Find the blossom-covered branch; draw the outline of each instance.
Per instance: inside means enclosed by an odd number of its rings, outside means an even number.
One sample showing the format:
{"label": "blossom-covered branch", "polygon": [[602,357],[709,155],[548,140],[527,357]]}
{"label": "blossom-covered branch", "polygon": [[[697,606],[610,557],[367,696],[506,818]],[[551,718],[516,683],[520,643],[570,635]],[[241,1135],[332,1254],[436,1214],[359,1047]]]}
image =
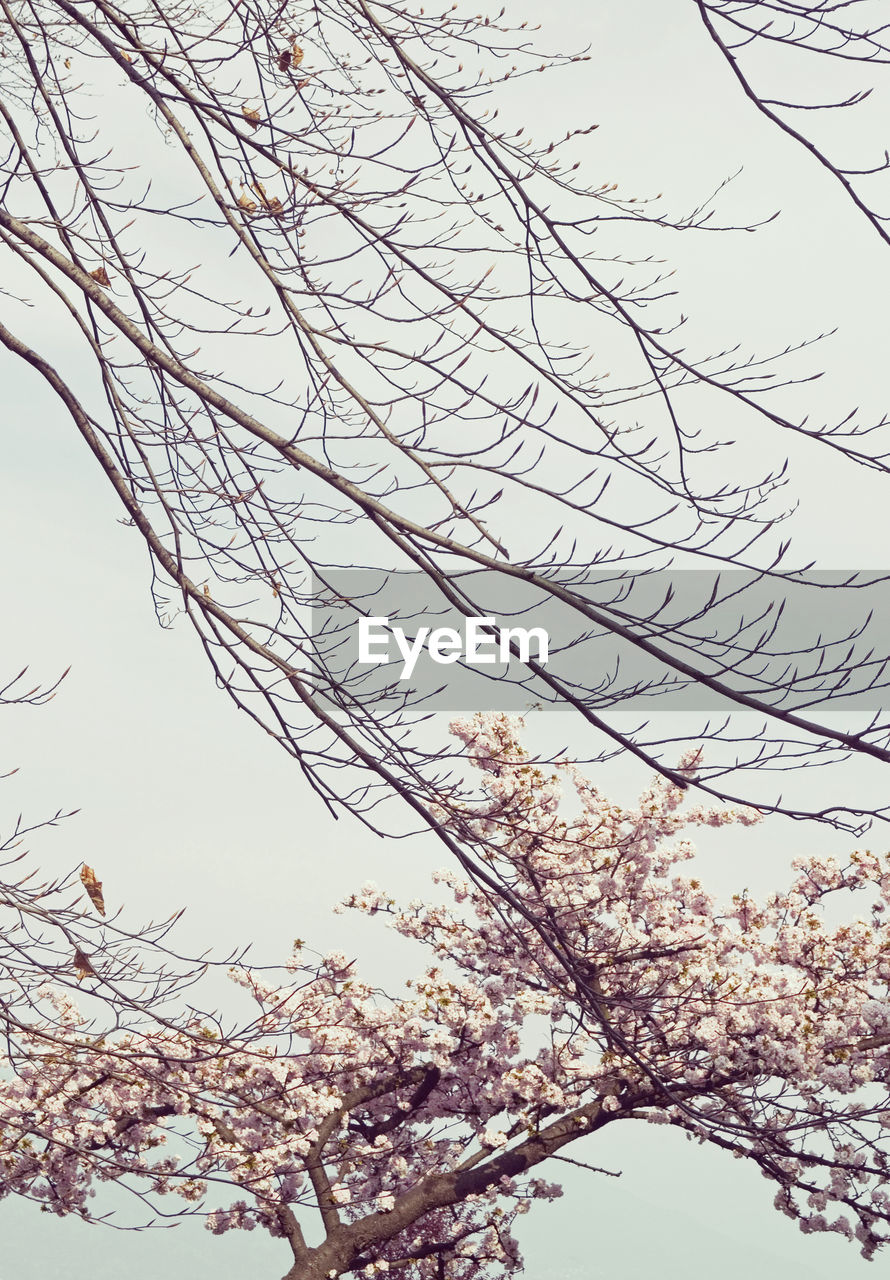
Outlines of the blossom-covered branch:
{"label": "blossom-covered branch", "polygon": [[[485,829],[490,862],[527,905],[527,918],[507,921],[491,898],[450,869],[437,875],[451,902],[401,904],[369,884],[343,906],[389,919],[398,933],[432,952],[428,966],[399,993],[384,997],[344,953],[313,961],[299,942],[283,976],[236,966],[232,976],[254,1004],[250,1034],[223,1037],[212,1020],[86,1046],[71,1005],[69,1048],[33,1046],[32,1064],[0,1086],[2,1190],[38,1199],[54,1211],[93,1217],[90,1195],[102,1181],[122,1182],[159,1208],[170,1194],[217,1232],[260,1226],[288,1244],[292,1258],[288,1280],[396,1271],[415,1280],[469,1280],[517,1271],[522,1263],[510,1225],[535,1202],[560,1193],[540,1176],[565,1148],[595,1159],[596,1133],[617,1123],[669,1124],[752,1163],[775,1185],[775,1204],[808,1231],[832,1230],[855,1239],[868,1257],[890,1237],[890,1020],[889,858],[859,851],[843,866],[826,857],[800,858],[788,887],[757,902],[745,893],[722,905],[709,896],[695,871],[688,829],[759,821],[752,810],[704,810],[683,789],[657,778],[633,808],[615,804],[568,764],[560,771],[575,793],[570,803],[559,777],[543,773],[521,746],[516,722],[482,716],[456,726],[481,774],[482,792],[464,820]],[[595,1001],[573,991],[534,926],[545,917],[589,978]],[[835,897],[845,906],[843,924],[831,923],[825,905]]]}

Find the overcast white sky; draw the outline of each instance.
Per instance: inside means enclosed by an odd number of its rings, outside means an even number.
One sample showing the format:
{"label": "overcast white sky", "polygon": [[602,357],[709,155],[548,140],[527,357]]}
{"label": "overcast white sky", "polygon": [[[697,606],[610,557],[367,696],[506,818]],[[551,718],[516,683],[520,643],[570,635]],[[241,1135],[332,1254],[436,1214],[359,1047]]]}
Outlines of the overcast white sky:
{"label": "overcast white sky", "polygon": [[[409,958],[380,926],[327,914],[331,904],[368,877],[409,897],[425,891],[429,873],[444,857],[431,841],[381,843],[348,819],[333,823],[287,757],[227,703],[184,626],[161,632],[150,605],[146,556],[137,535],[123,526],[104,480],[39,380],[4,362],[0,485],[0,596],[4,607],[0,675],[27,665],[45,682],[71,663],[72,672],[48,708],[4,714],[0,771],[18,765],[21,771],[2,786],[6,826],[22,808],[32,820],[61,808],[80,808],[78,816],[33,841],[35,861],[53,872],[87,861],[98,869],[111,904],[125,902],[131,920],[159,918],[187,905],[179,935],[185,948],[226,950],[252,939],[260,960],[284,959],[294,936],[356,953],[365,972],[394,983]],[[756,119],[698,27],[693,5],[645,0],[552,0],[544,7],[521,1],[545,23],[544,43],[592,44],[593,61],[549,82],[550,99],[534,102],[535,115],[601,124],[587,152],[594,182],[611,180],[640,195],[666,191],[673,208],[689,207],[731,173],[745,166],[721,207],[738,219],[784,210],[782,219],[755,235],[671,238],[664,247],[674,260],[697,334],[714,333],[714,347],[740,339],[761,350],[838,326],[827,356],[812,356],[831,370],[817,401],[822,411],[883,402],[889,257],[807,157]],[[655,1263],[664,1280],[780,1274],[790,1280],[865,1274],[855,1249],[834,1237],[803,1237],[771,1208],[772,1189],[753,1169],[649,1126],[612,1127],[579,1155],[624,1173],[618,1180],[566,1169],[564,1200],[533,1211],[521,1232],[532,1280],[601,1276],[613,1280],[649,1280]],[[125,1273],[131,1280],[239,1280],[246,1274],[275,1279],[289,1265],[286,1247],[253,1234],[214,1238],[196,1226],[135,1235],[60,1221],[8,1200],[0,1205],[0,1280],[107,1280]],[[794,480],[803,504],[795,523],[803,559],[816,558],[822,568],[885,567],[880,479],[867,474],[828,472],[824,457],[800,461]],[[713,845],[715,873],[724,884],[781,878],[781,867],[805,846],[850,847],[841,838],[776,823],[762,828],[754,846]],[[554,716],[530,719],[533,747],[553,748],[563,729]],[[611,771],[628,800],[640,778],[628,764]]]}

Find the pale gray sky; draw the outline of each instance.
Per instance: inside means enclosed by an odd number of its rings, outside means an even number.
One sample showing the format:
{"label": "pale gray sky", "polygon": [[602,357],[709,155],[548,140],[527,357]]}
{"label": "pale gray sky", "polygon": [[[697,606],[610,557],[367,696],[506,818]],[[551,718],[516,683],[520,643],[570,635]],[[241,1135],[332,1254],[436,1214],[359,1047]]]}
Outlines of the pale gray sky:
{"label": "pale gray sky", "polygon": [[[52,704],[4,716],[0,769],[21,766],[2,792],[6,825],[21,808],[33,820],[60,807],[80,807],[78,816],[33,840],[34,860],[49,871],[66,870],[85,859],[99,870],[110,903],[125,902],[131,919],[158,918],[187,905],[180,932],[184,948],[226,950],[253,939],[259,960],[283,959],[297,933],[324,949],[344,947],[383,982],[395,982],[408,958],[380,926],[327,914],[330,904],[368,877],[409,896],[425,892],[428,874],[444,857],[431,841],[383,843],[347,817],[333,824],[292,763],[217,692],[190,631],[158,629],[149,600],[147,560],[138,537],[124,527],[101,475],[37,379],[3,364],[3,461],[0,480],[0,598],[5,602],[0,673],[28,664],[46,682],[70,663],[73,670]],[[593,60],[548,83],[551,97],[534,102],[536,120],[597,120],[601,127],[584,149],[592,177],[644,195],[663,190],[672,209],[686,209],[742,165],[744,171],[722,200],[727,216],[742,219],[784,209],[783,218],[755,235],[664,237],[664,254],[677,263],[694,336],[714,334],[714,347],[740,340],[761,351],[838,325],[839,336],[811,361],[831,367],[817,404],[827,414],[861,402],[879,411],[884,396],[882,299],[890,292],[890,260],[807,157],[756,119],[698,27],[693,6],[648,0],[551,0],[545,7],[520,1],[545,27],[542,43],[592,44]],[[648,1280],[655,1264],[664,1280],[748,1277],[753,1270],[791,1280],[865,1274],[855,1248],[833,1237],[804,1237],[772,1208],[772,1188],[752,1169],[651,1126],[613,1127],[580,1155],[625,1173],[617,1181],[565,1168],[566,1197],[554,1206],[536,1206],[521,1231],[531,1280]],[[192,1224],[170,1232],[126,1234],[48,1217],[28,1205],[0,1203],[0,1280],[107,1280],[125,1273],[131,1280],[240,1280],[245,1274],[274,1280],[289,1264],[285,1247],[253,1233],[215,1238]],[[816,453],[798,462],[795,484],[803,505],[794,525],[805,558],[815,557],[822,567],[884,567],[881,480],[865,472],[836,472]],[[715,875],[723,883],[769,881],[801,847],[848,847],[840,837],[773,823],[762,828],[753,845],[713,844]],[[531,745],[546,751],[562,740],[560,717],[533,717]],[[624,763],[609,772],[629,799],[640,776]]]}

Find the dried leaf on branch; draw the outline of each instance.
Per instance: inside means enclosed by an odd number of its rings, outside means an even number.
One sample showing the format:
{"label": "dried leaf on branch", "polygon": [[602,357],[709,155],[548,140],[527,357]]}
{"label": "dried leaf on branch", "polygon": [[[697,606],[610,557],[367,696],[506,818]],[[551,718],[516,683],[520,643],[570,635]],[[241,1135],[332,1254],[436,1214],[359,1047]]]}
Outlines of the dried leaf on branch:
{"label": "dried leaf on branch", "polygon": [[297,43],[293,43],[291,47],[283,50],[279,53],[278,60],[278,64],[279,70],[284,71],[297,68],[302,64],[304,56],[304,51]]}
{"label": "dried leaf on branch", "polygon": [[79,981],[85,977],[95,975],[96,971],[88,957],[80,948],[76,948],[74,954],[73,960],[76,973]]}
{"label": "dried leaf on branch", "polygon": [[87,894],[96,909],[103,917],[106,913],[102,882],[98,880],[94,871],[89,865],[84,864],[80,873],[80,878]]}

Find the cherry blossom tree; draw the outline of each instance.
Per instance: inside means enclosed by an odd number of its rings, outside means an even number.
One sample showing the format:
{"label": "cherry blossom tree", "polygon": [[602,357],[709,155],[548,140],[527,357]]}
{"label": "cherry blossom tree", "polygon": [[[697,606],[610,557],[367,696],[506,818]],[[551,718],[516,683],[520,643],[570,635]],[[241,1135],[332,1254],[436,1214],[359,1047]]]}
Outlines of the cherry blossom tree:
{"label": "cherry blossom tree", "polygon": [[[890,1238],[890,1033],[889,858],[859,851],[844,866],[826,857],[797,859],[790,885],[760,901],[741,893],[722,905],[709,896],[696,873],[688,830],[760,821],[752,809],[705,809],[669,780],[657,777],[632,809],[611,802],[573,766],[545,772],[521,747],[518,724],[500,716],[478,716],[455,726],[481,776],[481,789],[464,816],[527,908],[523,919],[506,921],[502,904],[450,869],[438,875],[443,901],[400,904],[371,884],[346,899],[343,907],[389,920],[398,934],[430,955],[426,968],[397,995],[385,996],[344,953],[313,957],[300,939],[283,974],[236,966],[231,973],[253,1013],[236,1035],[206,1016],[143,1034],[125,1032],[98,1043],[86,1035],[76,1001],[48,985],[44,993],[67,1037],[49,1047],[35,1032],[27,1064],[0,1084],[0,1188],[38,1201],[54,1213],[102,1218],[101,1184],[128,1185],[167,1219],[203,1212],[212,1231],[266,1229],[292,1251],[287,1280],[393,1273],[422,1280],[458,1280],[514,1273],[522,1264],[511,1228],[517,1215],[560,1192],[550,1179],[563,1159],[596,1169],[596,1134],[611,1124],[669,1124],[754,1166],[773,1184],[776,1207],[808,1232],[839,1231],[870,1256]],[[583,993],[573,989],[548,940],[556,933],[589,977]],[[679,768],[690,776],[700,762],[690,757]]]}
{"label": "cherry blossom tree", "polygon": [[[806,1228],[850,1229],[869,1252],[884,1236],[885,862],[862,853],[847,867],[808,862],[785,897],[718,907],[675,867],[691,852],[673,832],[720,818],[687,804],[690,788],[751,818],[741,801],[857,828],[870,813],[841,790],[804,807],[774,796],[769,772],[853,755],[889,762],[887,718],[822,716],[812,705],[887,682],[885,657],[855,651],[856,625],[786,653],[767,613],[709,635],[710,600],[697,615],[635,605],[626,588],[658,566],[745,567],[780,598],[805,578],[781,538],[787,440],[836,465],[887,473],[885,422],[814,412],[809,344],[792,334],[786,362],[691,344],[663,255],[673,236],[747,231],[719,201],[638,200],[598,172],[588,119],[531,140],[527,88],[581,67],[586,51],[560,50],[503,15],[366,1],[0,0],[0,241],[4,280],[0,340],[9,362],[51,391],[151,558],[153,599],[162,625],[185,616],[226,693],[289,753],[330,808],[347,807],[376,828],[391,822],[379,799],[395,794],[455,855],[454,908],[396,906],[370,890],[354,902],[436,949],[435,963],[409,992],[388,1001],[360,981],[346,958],[293,959],[288,977],[238,970],[257,1007],[244,1025],[164,1013],[185,979],[163,931],[152,938],[97,915],[97,877],[86,868],[59,885],[7,885],[3,1187],[61,1212],[92,1213],[89,1195],[103,1180],[124,1182],[162,1210],[168,1192],[219,1229],[259,1224],[289,1240],[295,1277],[387,1266],[441,1279],[514,1266],[510,1216],[553,1190],[532,1172],[570,1142],[620,1119],[666,1121],[758,1164]],[[466,726],[458,751],[481,766],[489,796],[480,804],[415,729],[423,704],[380,700],[307,620],[311,605],[337,606],[346,625],[375,610],[375,587],[343,596],[336,572],[358,563],[383,578],[409,571],[427,579],[438,602],[465,616],[496,614],[490,580],[533,590],[615,641],[627,666],[558,672],[524,661],[533,694],[574,709],[593,761],[624,750],[663,775],[633,812],[610,806],[576,774],[580,816],[565,819],[547,767],[532,765],[501,720]],[[871,22],[869,4],[694,2],[713,49],[754,111],[806,150],[883,248],[882,158],[838,162],[818,137],[819,108],[784,91],[799,58],[880,78],[889,58],[885,31]],[[623,701],[692,683],[764,724],[752,733],[721,715],[702,728],[704,758],[676,766],[676,742],[619,718]],[[821,914],[823,900],[855,891],[873,907],[868,923],[834,927]],[[613,595],[592,599],[587,576],[595,566],[613,577]],[[750,429],[765,441],[765,462],[745,449]],[[864,97],[858,91],[825,108],[837,115]],[[771,648],[783,674],[763,674]]]}

